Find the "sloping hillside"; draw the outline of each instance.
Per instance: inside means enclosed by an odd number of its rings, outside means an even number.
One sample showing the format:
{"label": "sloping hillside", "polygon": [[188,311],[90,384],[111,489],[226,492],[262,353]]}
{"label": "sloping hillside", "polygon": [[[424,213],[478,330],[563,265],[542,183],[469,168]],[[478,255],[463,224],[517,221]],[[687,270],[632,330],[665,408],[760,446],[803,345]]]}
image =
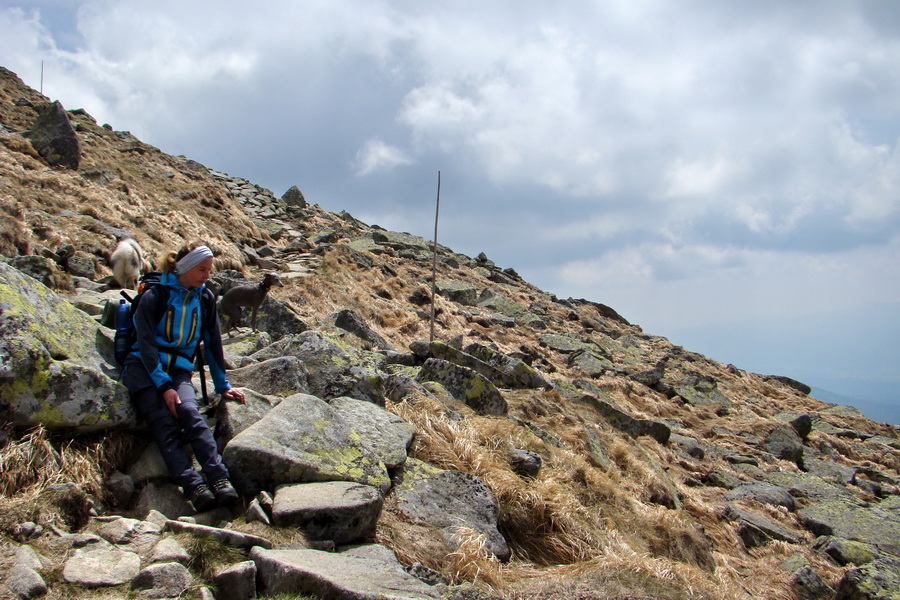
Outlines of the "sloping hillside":
{"label": "sloping hillside", "polygon": [[[900,435],[897,429],[809,397],[799,382],[751,373],[683,349],[626,321],[599,299],[561,299],[522,280],[513,268],[496,267],[487,257],[468,257],[441,246],[437,262],[434,338],[458,349],[474,342],[529,364],[550,385],[545,389],[500,387],[509,415],[489,416],[427,398],[385,401],[388,408],[418,429],[410,456],[444,469],[454,469],[483,478],[500,505],[500,528],[513,554],[508,562],[496,561],[476,548],[453,557],[433,555],[420,530],[387,510],[378,525],[376,540],[392,548],[405,564],[421,563],[457,580],[472,580],[507,598],[789,598],[815,588],[816,577],[848,598],[853,596],[845,574],[876,565],[879,573],[890,573],[900,522],[897,506]],[[392,350],[403,353],[431,335],[432,246],[424,239],[364,224],[346,213],[331,213],[294,194],[281,198],[249,182],[182,157],[172,157],[124,132],[96,123],[86,110],[68,110],[81,148],[78,168],[50,167],[25,135],[49,101],[4,69],[0,74],[0,249],[5,260],[27,255],[48,256],[62,265],[54,286],[62,294],[74,297],[77,276],[101,282],[111,275],[106,258],[121,236],[135,237],[150,257],[193,240],[204,240],[218,254],[218,269],[235,269],[256,280],[264,270],[279,270],[286,285],[271,293],[310,326],[332,323],[339,310],[353,310]],[[823,505],[816,486],[839,485],[851,510],[886,512],[885,540],[857,539],[865,534],[840,533],[832,520],[814,511]],[[874,558],[860,565],[832,550],[844,539],[871,546]],[[542,466],[530,477],[518,475],[509,458],[519,449],[538,455]],[[5,428],[11,448],[29,432]],[[0,531],[1,544],[16,544],[12,531]],[[2,502],[13,503],[18,490],[6,488]],[[375,341],[348,341],[370,351]],[[77,257],[77,274],[64,263]]]}

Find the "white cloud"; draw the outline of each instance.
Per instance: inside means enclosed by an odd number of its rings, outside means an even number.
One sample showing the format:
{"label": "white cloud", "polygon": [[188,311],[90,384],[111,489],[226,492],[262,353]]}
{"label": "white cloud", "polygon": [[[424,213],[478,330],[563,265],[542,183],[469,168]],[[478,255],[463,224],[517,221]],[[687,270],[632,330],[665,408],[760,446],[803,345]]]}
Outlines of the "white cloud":
{"label": "white cloud", "polygon": [[356,175],[363,176],[378,171],[390,170],[400,166],[412,164],[412,159],[401,149],[387,144],[381,140],[369,140],[358,151],[354,162]]}

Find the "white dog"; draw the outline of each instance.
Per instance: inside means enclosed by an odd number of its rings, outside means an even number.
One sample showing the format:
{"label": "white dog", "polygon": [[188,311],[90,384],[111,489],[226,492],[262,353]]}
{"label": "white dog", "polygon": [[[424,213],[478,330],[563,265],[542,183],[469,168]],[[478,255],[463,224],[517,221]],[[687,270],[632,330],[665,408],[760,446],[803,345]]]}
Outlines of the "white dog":
{"label": "white dog", "polygon": [[110,258],[110,263],[115,281],[124,289],[136,289],[141,271],[146,269],[147,264],[144,260],[141,247],[134,239],[126,238],[118,243]]}

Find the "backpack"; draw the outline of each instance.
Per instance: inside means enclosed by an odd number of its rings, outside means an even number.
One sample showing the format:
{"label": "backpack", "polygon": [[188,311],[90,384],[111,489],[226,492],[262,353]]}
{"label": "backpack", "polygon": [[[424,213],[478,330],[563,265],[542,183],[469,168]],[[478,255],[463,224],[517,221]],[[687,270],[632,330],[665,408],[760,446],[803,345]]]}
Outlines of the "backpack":
{"label": "backpack", "polygon": [[[115,359],[120,368],[136,343],[137,336],[133,317],[145,292],[158,286],[162,276],[161,272],[153,271],[147,273],[142,276],[137,287],[137,294],[132,298],[124,290],[120,292],[123,297],[128,308],[126,313],[120,317],[117,313],[115,327]],[[209,288],[204,288],[201,300],[201,325],[203,329],[209,330],[213,327],[216,307],[216,296]],[[157,290],[160,300],[158,304],[157,313],[153,315],[155,323],[162,319],[167,305],[169,290],[167,286],[159,286]],[[198,352],[200,347],[198,343]]]}

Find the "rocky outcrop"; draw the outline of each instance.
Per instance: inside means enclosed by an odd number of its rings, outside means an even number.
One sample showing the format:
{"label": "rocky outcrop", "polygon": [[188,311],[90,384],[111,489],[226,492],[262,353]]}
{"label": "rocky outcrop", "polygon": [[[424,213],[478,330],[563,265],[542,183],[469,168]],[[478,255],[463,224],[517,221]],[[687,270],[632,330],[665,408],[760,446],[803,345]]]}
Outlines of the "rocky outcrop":
{"label": "rocky outcrop", "polygon": [[36,281],[7,265],[0,262],[0,365],[0,420],[21,427],[40,425],[55,429],[73,429],[81,433],[135,425],[136,418],[125,389],[116,380],[117,374],[113,368],[111,337],[91,318]]}
{"label": "rocky outcrop", "polygon": [[30,130],[26,134],[35,150],[45,159],[50,166],[60,166],[70,169],[78,169],[81,158],[81,144],[71,123],[68,114],[60,102],[55,101],[40,110],[37,119]]}

